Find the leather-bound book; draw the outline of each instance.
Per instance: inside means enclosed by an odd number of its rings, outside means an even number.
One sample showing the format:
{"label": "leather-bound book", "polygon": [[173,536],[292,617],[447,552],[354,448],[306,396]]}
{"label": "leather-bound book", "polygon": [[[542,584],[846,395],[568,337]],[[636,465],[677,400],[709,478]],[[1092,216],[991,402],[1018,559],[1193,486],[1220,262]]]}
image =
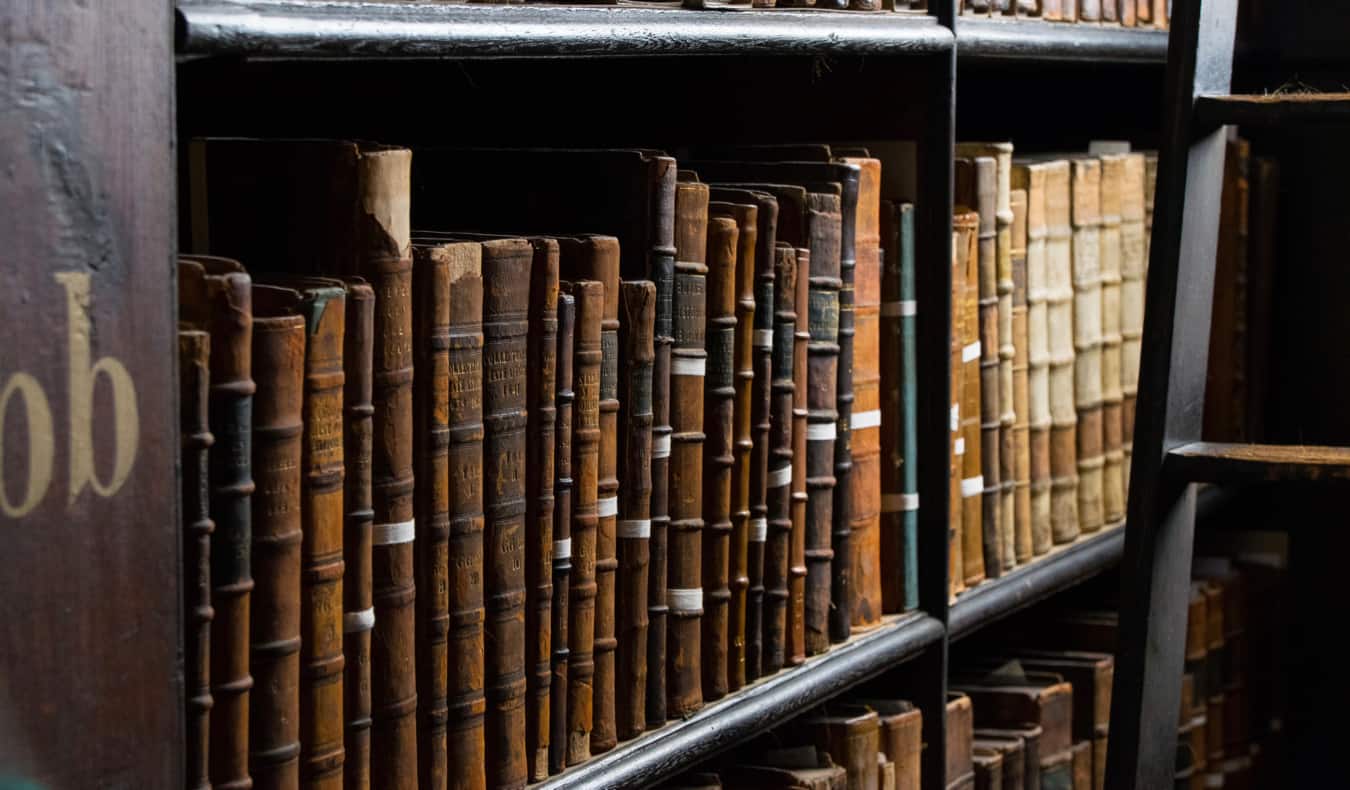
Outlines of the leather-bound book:
{"label": "leather-bound book", "polygon": [[374,624],[372,589],[372,530],[374,513],[372,508],[373,370],[375,298],[373,289],[359,278],[349,277],[346,282],[344,354],[344,442],[343,629],[345,734],[344,787],[348,790],[364,790],[370,783],[371,680],[370,675],[371,634]]}
{"label": "leather-bound book", "polygon": [[880,569],[883,611],[893,614],[917,608],[917,534],[918,512],[917,473],[917,397],[914,220],[913,205],[881,201],[882,262],[879,347],[881,423],[880,429],[881,555]]}
{"label": "leather-bound book", "polygon": [[178,333],[180,426],[182,463],[183,555],[184,668],[185,708],[184,772],[188,788],[209,788],[210,713],[212,705],[210,685],[210,632],[213,613],[211,606],[210,543],[214,525],[210,517],[210,449],[215,442],[209,426],[208,402],[210,395],[210,335],[204,330],[180,329]]}
{"label": "leather-bound book", "polygon": [[1077,10],[1077,21],[1086,22],[1097,22],[1102,21],[1102,8],[1103,4],[1112,2],[1114,0],[1076,0]]}
{"label": "leather-bound book", "polygon": [[961,347],[960,366],[962,377],[959,422],[961,430],[953,455],[960,459],[961,471],[960,489],[963,581],[966,588],[977,585],[987,577],[985,563],[991,556],[985,550],[986,543],[983,516],[989,509],[982,506],[985,487],[982,471],[988,467],[982,464],[981,419],[981,345],[978,301],[979,291],[978,241],[977,235],[980,216],[959,206],[952,224],[957,236],[956,251],[960,273],[963,284],[959,307],[961,314]]}
{"label": "leather-bound book", "polygon": [[994,785],[995,790],[1023,790],[1027,787],[1024,780],[1025,752],[1023,739],[1015,737],[1007,738],[1000,737],[990,738],[977,729],[973,743],[974,753],[977,764],[977,787],[978,783],[978,763],[982,755],[988,756],[992,754],[997,756],[1001,772],[999,784]]}
{"label": "leather-bound book", "polygon": [[596,602],[595,606],[593,708],[590,751],[594,754],[610,750],[617,742],[615,723],[615,598],[618,563],[616,536],[618,508],[617,451],[618,446],[619,310],[619,248],[617,239],[611,236],[584,236],[561,239],[563,275],[572,281],[589,280],[602,283],[604,290],[601,342],[599,409],[600,430],[595,557]]}
{"label": "leather-bound book", "polygon": [[965,500],[962,489],[965,445],[962,421],[962,407],[964,400],[964,370],[963,355],[965,335],[964,325],[965,267],[969,255],[970,227],[979,222],[976,216],[967,217],[958,214],[953,217],[953,225],[950,280],[951,284],[951,308],[949,317],[950,353],[949,461],[948,564],[947,574],[949,599],[953,600],[964,588],[964,521]]}
{"label": "leather-bound book", "polygon": [[1205,598],[1205,614],[1206,656],[1205,662],[1206,726],[1206,739],[1208,771],[1213,775],[1222,775],[1226,740],[1224,729],[1225,687],[1224,676],[1227,657],[1224,622],[1224,588],[1215,581],[1196,582]]}
{"label": "leather-bound book", "polygon": [[1122,482],[1127,495],[1132,455],[1136,400],[1141,356],[1144,307],[1144,271],[1146,263],[1144,192],[1144,155],[1129,152],[1125,157],[1121,195],[1121,234],[1122,246],[1121,263],[1120,324],[1122,340],[1121,353],[1122,425]]}
{"label": "leather-bound book", "polygon": [[946,746],[945,763],[945,774],[947,781],[946,788],[960,788],[973,786],[973,747],[974,713],[971,698],[961,691],[948,691],[945,713],[945,742]]}
{"label": "leather-bound book", "polygon": [[1021,764],[1020,769],[1014,769],[1013,775],[1020,779],[1020,786],[1029,790],[1037,790],[1041,787],[1040,772],[1040,741],[1042,730],[1039,726],[1031,723],[1024,723],[1007,727],[979,727],[974,730],[974,736],[977,742],[995,745],[1005,752],[1005,784],[1008,777],[1008,760],[1010,755],[1016,755],[1016,760]]}
{"label": "leather-bound book", "polygon": [[853,484],[852,416],[854,404],[855,310],[858,204],[860,181],[859,168],[854,164],[852,177],[841,179],[839,258],[840,286],[838,301],[836,411],[837,426],[833,442],[835,490],[832,500],[832,525],[830,545],[833,551],[828,619],[830,642],[842,642],[850,636],[853,622],[852,608],[855,584],[853,562],[855,550],[852,534],[853,506]]}
{"label": "leather-bound book", "polygon": [[617,527],[618,583],[616,598],[617,647],[616,662],[616,730],[620,740],[638,736],[646,727],[647,656],[649,619],[648,604],[651,479],[652,377],[654,323],[656,303],[655,285],[648,281],[624,282],[621,287],[619,399],[622,428],[619,437],[620,470],[624,478],[619,488],[619,519]]}
{"label": "leather-bound book", "polygon": [[995,211],[997,192],[997,169],[994,157],[977,157],[973,159],[958,159],[956,163],[956,200],[975,209],[979,215],[977,259],[978,307],[979,432],[982,486],[981,511],[983,561],[985,578],[997,578],[1001,573],[1003,562],[1003,533],[1000,476],[1002,472],[1000,461],[1000,422],[999,297],[997,291],[997,255]]}
{"label": "leather-bound book", "polygon": [[704,700],[719,699],[729,691],[728,666],[731,589],[730,585],[734,444],[734,366],[736,319],[736,259],[739,234],[735,219],[714,215],[711,205],[707,228],[707,299],[706,340],[707,368],[704,393],[703,516],[705,525],[702,549],[702,581],[704,608],[702,623],[702,689]]}
{"label": "leather-bound book", "polygon": [[1127,27],[1134,27],[1137,23],[1137,9],[1136,0],[1120,0],[1120,6],[1118,14],[1121,25]]}
{"label": "leather-bound book", "polygon": [[732,219],[737,231],[733,258],[734,264],[731,294],[734,301],[734,330],[732,370],[734,394],[734,407],[732,423],[732,451],[729,559],[728,577],[730,596],[726,661],[727,685],[729,691],[735,691],[746,683],[746,628],[749,588],[750,486],[752,449],[751,424],[752,387],[754,380],[755,257],[758,243],[758,206],[753,204],[713,200],[710,204],[710,216]]}
{"label": "leather-bound book", "polygon": [[1120,11],[1117,6],[1118,0],[1096,0],[1099,6],[1100,20],[1105,23],[1120,23]]}
{"label": "leather-bound book", "polygon": [[844,790],[847,786],[847,772],[844,766],[835,764],[828,753],[819,750],[813,745],[772,749],[736,765],[729,773],[730,784],[735,787],[753,787],[768,790]]}
{"label": "leather-bound book", "polygon": [[573,365],[575,398],[572,416],[572,465],[573,487],[571,532],[573,566],[569,581],[568,624],[567,766],[579,763],[589,758],[593,713],[596,536],[600,438],[599,415],[601,360],[601,326],[604,302],[604,284],[597,281],[580,281],[563,284],[576,300],[576,310]]}
{"label": "leather-bound book", "polygon": [[256,787],[278,788],[299,787],[299,654],[301,643],[301,482],[303,393],[306,320],[299,312],[299,293],[286,289],[254,284],[252,360],[257,389],[253,417],[253,473],[257,488],[252,498],[252,544],[250,560],[256,583],[251,599],[250,672],[257,683],[249,701],[249,771]]}
{"label": "leather-bound book", "polygon": [[975,742],[972,751],[976,790],[1003,790],[1004,778],[1003,754],[998,750],[982,746]]}
{"label": "leather-bound book", "polygon": [[[1248,218],[1249,226],[1246,320],[1247,330],[1247,436],[1252,442],[1267,439],[1266,416],[1273,382],[1271,374],[1272,339],[1275,335],[1275,320],[1273,294],[1275,286],[1275,270],[1278,258],[1279,166],[1274,158],[1255,157],[1250,161]],[[1126,389],[1126,441],[1132,440],[1134,389]],[[1136,357],[1133,368],[1126,367],[1121,376],[1128,385],[1137,387],[1138,366]],[[1133,319],[1136,307],[1122,299],[1123,321],[1128,325]],[[1142,301],[1141,297],[1138,325],[1142,328]],[[1127,445],[1126,469],[1131,447]]]}
{"label": "leather-bound book", "polygon": [[1030,389],[1029,375],[1027,275],[1027,193],[1023,188],[1010,192],[1010,201],[1013,217],[1010,235],[1010,253],[1014,286],[1012,302],[1013,384],[1013,401],[1014,421],[1012,437],[1014,497],[1014,556],[1018,565],[1030,561],[1035,552],[1032,524],[1030,422],[1029,413]]}
{"label": "leather-bound book", "polygon": [[552,556],[553,594],[551,641],[550,733],[548,757],[549,774],[556,774],[566,769],[568,707],[569,605],[572,546],[571,529],[573,482],[571,475],[572,463],[572,435],[574,391],[574,344],[576,304],[574,295],[560,292],[557,316],[557,337],[555,459],[555,497]]}
{"label": "leather-bound book", "polygon": [[1114,673],[1114,660],[1110,654],[1081,651],[1053,651],[1017,650],[1015,659],[1027,670],[1058,673],[1073,686],[1073,724],[1075,740],[1090,741],[1092,745],[1093,786],[1099,790],[1104,786],[1107,750],[1109,735],[1111,696]]}
{"label": "leather-bound book", "polygon": [[1051,166],[1045,163],[1018,161],[1013,167],[1012,188],[1026,193],[1026,233],[1025,276],[1026,282],[1027,408],[1030,480],[1031,535],[1033,555],[1039,556],[1049,551],[1054,542],[1052,538],[1052,454],[1051,450],[1052,420],[1050,388],[1050,343],[1048,319],[1048,276],[1047,171]]}
{"label": "leather-bound book", "polygon": [[1102,405],[1102,304],[1101,281],[1101,162],[1094,158],[1076,158],[1071,160],[1072,252],[1074,371],[1074,392],[1077,415],[1077,454],[1079,527],[1084,534],[1099,530],[1104,523],[1103,494],[1104,439]]}
{"label": "leather-bound book", "polygon": [[1039,746],[1040,768],[1042,786],[1070,787],[1066,784],[1051,785],[1056,777],[1072,777],[1072,686],[1056,674],[1027,672],[1015,679],[999,674],[989,675],[957,676],[952,683],[953,687],[969,696],[973,704],[975,723],[982,728],[1007,728],[1035,724],[1042,730]]}
{"label": "leather-bound book", "polygon": [[209,514],[215,525],[210,541],[210,575],[212,612],[209,677],[212,700],[208,765],[211,785],[240,788],[248,785],[248,709],[252,679],[249,673],[249,603],[254,584],[250,565],[252,472],[251,431],[254,385],[252,374],[252,281],[237,262],[218,259],[202,258],[178,262],[180,320],[209,334],[214,352],[210,356],[208,410],[210,431],[216,440],[209,452]]}
{"label": "leather-bound book", "polygon": [[1103,455],[1104,461],[1102,474],[1104,523],[1110,525],[1120,523],[1125,517],[1125,496],[1123,462],[1123,419],[1121,301],[1123,245],[1122,226],[1122,197],[1125,161],[1124,154],[1105,154],[1099,157],[1101,170],[1100,193],[1101,229],[1100,233],[1101,325],[1101,374]]}
{"label": "leather-bound book", "polygon": [[1078,741],[1071,746],[1072,762],[1072,784],[1073,790],[1092,790],[1093,784],[1092,761],[1092,744],[1088,741]]}
{"label": "leather-bound book", "polygon": [[1064,2],[1072,2],[1075,0],[1040,0],[1040,14],[1041,18],[1047,21],[1055,22],[1064,20],[1064,14],[1062,6]]}
{"label": "leather-bound book", "polygon": [[701,635],[704,600],[702,572],[703,502],[704,384],[706,361],[705,338],[707,302],[705,265],[709,194],[707,185],[687,178],[678,182],[675,203],[675,240],[676,256],[673,295],[673,345],[670,372],[670,423],[672,428],[668,478],[669,510],[667,597],[668,638],[666,647],[667,717],[683,718],[702,706]]}
{"label": "leather-bound book", "polygon": [[792,443],[794,461],[791,467],[791,528],[789,558],[789,601],[786,657],[789,665],[796,666],[804,662],[806,657],[805,620],[808,573],[806,558],[806,538],[809,503],[809,492],[807,487],[809,410],[809,313],[810,249],[798,246],[795,250],[797,279],[794,303],[796,317],[793,351],[793,373],[794,389],[792,415]]}
{"label": "leather-bound book", "polygon": [[1245,441],[1247,385],[1246,322],[1248,259],[1248,219],[1250,148],[1247,140],[1229,139],[1226,144],[1215,267],[1215,284],[1212,297],[1212,313],[1205,395],[1203,438],[1210,441]]}
{"label": "leather-bound book", "polygon": [[876,756],[881,749],[881,731],[880,720],[876,712],[859,705],[842,705],[836,710],[821,716],[808,719],[805,724],[813,731],[817,747],[827,752],[835,763],[844,767],[848,777],[846,787],[850,790],[879,790]]}
{"label": "leather-bound book", "polygon": [[922,729],[922,714],[919,708],[906,700],[866,699],[860,701],[879,714],[881,726],[881,749],[894,766],[895,784],[896,790],[919,790],[921,777]]}
{"label": "leather-bound book", "polygon": [[796,317],[794,300],[797,282],[796,253],[790,244],[779,242],[774,251],[774,290],[770,409],[770,457],[765,478],[767,506],[767,538],[764,546],[763,578],[764,582],[762,675],[772,674],[787,664],[790,550],[792,526],[791,512],[792,446],[792,406],[794,391],[792,373]]}

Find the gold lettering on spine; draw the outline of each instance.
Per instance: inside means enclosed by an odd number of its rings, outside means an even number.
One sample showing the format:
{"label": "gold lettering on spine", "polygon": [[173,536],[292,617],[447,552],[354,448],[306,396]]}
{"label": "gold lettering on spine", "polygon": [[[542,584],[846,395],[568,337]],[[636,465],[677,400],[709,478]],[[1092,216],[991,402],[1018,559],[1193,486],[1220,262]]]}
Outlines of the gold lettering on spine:
{"label": "gold lettering on spine", "polygon": [[3,476],[3,464],[0,464],[0,509],[8,518],[22,518],[32,511],[42,500],[51,482],[55,442],[51,412],[47,398],[36,379],[27,373],[14,373],[0,393],[0,460],[5,457],[3,427],[11,397],[16,393],[22,396],[25,404],[28,430],[28,467],[27,486],[23,498],[17,505],[11,504]]}

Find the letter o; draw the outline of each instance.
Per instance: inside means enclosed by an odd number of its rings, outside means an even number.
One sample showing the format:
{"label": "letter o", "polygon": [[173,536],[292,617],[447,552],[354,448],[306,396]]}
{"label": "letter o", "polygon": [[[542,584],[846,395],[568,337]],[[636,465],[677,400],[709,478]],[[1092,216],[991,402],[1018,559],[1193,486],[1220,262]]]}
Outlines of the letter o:
{"label": "letter o", "polygon": [[44,392],[36,379],[27,373],[20,372],[13,375],[0,393],[0,459],[4,458],[3,423],[11,397],[17,393],[23,397],[26,409],[29,442],[28,463],[28,482],[24,497],[18,505],[11,504],[3,481],[3,468],[0,466],[0,510],[9,518],[21,518],[29,514],[42,500],[51,481],[53,468],[54,446],[53,422],[50,407]]}

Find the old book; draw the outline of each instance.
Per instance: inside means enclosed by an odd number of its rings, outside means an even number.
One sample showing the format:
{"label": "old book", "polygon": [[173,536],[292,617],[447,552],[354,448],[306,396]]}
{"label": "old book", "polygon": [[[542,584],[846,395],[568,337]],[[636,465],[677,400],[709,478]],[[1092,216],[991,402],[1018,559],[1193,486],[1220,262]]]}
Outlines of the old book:
{"label": "old book", "polygon": [[844,766],[835,764],[828,753],[820,750],[812,745],[768,749],[746,763],[738,764],[728,773],[732,786],[765,788],[765,790],[844,790],[847,786],[847,772]]}
{"label": "old book", "polygon": [[1102,5],[1112,3],[1114,0],[1076,0],[1077,8],[1077,21],[1086,22],[1097,22],[1102,21]]}
{"label": "old book", "polygon": [[973,747],[974,713],[971,698],[961,691],[948,691],[945,713],[945,773],[948,788],[973,786]]}
{"label": "old book", "polygon": [[[1247,434],[1250,441],[1266,440],[1267,410],[1273,385],[1271,362],[1275,326],[1273,293],[1275,286],[1275,269],[1278,258],[1279,165],[1273,158],[1253,157],[1250,163],[1248,219],[1249,227],[1246,318],[1247,330]],[[1130,400],[1129,419],[1127,439],[1132,436],[1133,408]],[[1133,373],[1137,381],[1137,363]]]}
{"label": "old book", "polygon": [[915,267],[913,205],[881,201],[882,261],[879,352],[880,358],[881,423],[880,430],[881,552],[880,572],[883,611],[892,614],[917,608],[917,533],[918,511],[917,473],[917,401]]}
{"label": "old book", "polygon": [[1121,279],[1120,302],[1121,364],[1120,371],[1122,398],[1121,416],[1122,486],[1127,494],[1132,454],[1136,398],[1138,386],[1144,311],[1145,224],[1144,209],[1144,155],[1136,153],[1126,153],[1124,159],[1121,190]]}
{"label": "old book", "polygon": [[1101,327],[1101,371],[1103,458],[1102,491],[1103,524],[1113,525],[1123,521],[1125,514],[1125,495],[1123,461],[1123,416],[1121,304],[1123,249],[1123,195],[1126,158],[1124,154],[1104,154],[1099,157],[1101,170],[1100,193],[1101,229],[1100,233]]}
{"label": "old book", "polygon": [[876,759],[881,747],[881,731],[880,720],[876,712],[860,705],[840,705],[838,709],[821,716],[808,719],[805,724],[813,731],[817,747],[829,753],[834,762],[844,767],[848,774],[847,789],[852,790],[877,790],[879,786]]}
{"label": "old book", "polygon": [[1078,741],[1071,747],[1072,759],[1072,785],[1075,790],[1092,790],[1093,785],[1092,762],[1092,744],[1087,741]]}
{"label": "old book", "polygon": [[248,783],[248,709],[252,679],[249,673],[249,599],[254,586],[250,565],[252,472],[251,431],[254,386],[251,363],[252,345],[252,288],[250,278],[236,261],[201,258],[178,263],[180,320],[209,333],[215,353],[210,356],[208,408],[210,430],[215,440],[209,452],[209,514],[215,525],[210,541],[211,604],[213,611],[209,664],[210,689],[213,705],[210,711],[208,769],[211,783],[221,785]]}
{"label": "old book", "polygon": [[1076,0],[1040,0],[1040,15],[1042,19],[1053,22],[1064,21],[1064,14],[1062,6],[1066,2],[1073,2]]}
{"label": "old book", "polygon": [[1004,781],[1003,755],[1000,751],[982,746],[975,742],[972,751],[976,790],[1002,790]]}
{"label": "old book", "polygon": [[1121,25],[1127,27],[1132,27],[1136,26],[1138,20],[1137,7],[1137,0],[1119,0],[1120,5],[1118,14]]}
{"label": "old book", "polygon": [[1245,139],[1229,139],[1226,145],[1212,301],[1212,312],[1205,394],[1203,436],[1207,441],[1246,441],[1247,353],[1246,311],[1247,301],[1248,215],[1250,147]]}
{"label": "old book", "polygon": [[620,249],[616,237],[594,235],[561,239],[563,275],[573,281],[587,280],[600,282],[604,288],[601,330],[601,355],[599,405],[600,435],[596,508],[595,565],[596,597],[595,605],[593,707],[590,750],[593,754],[607,751],[617,743],[615,724],[615,588],[618,565],[616,535],[618,510],[617,449],[619,403],[617,399],[618,372],[619,284]]}
{"label": "old book", "polygon": [[1008,727],[979,727],[974,730],[974,739],[988,743],[995,743],[1005,750],[1005,783],[1007,778],[1007,753],[1017,753],[1021,764],[1020,771],[1021,787],[1031,790],[1036,790],[1041,787],[1040,772],[1040,741],[1042,730],[1038,725],[1028,722]]}
{"label": "old book", "polygon": [[596,594],[595,569],[600,434],[599,423],[600,378],[602,361],[601,328],[604,304],[604,284],[597,281],[578,281],[564,284],[576,300],[576,310],[573,363],[575,399],[573,406],[572,447],[573,498],[570,537],[573,566],[569,581],[568,624],[567,765],[574,765],[589,758],[593,713],[594,637]]}
{"label": "old book", "polygon": [[668,483],[669,495],[668,572],[667,577],[668,633],[666,649],[667,717],[683,718],[702,706],[701,633],[704,602],[702,570],[703,504],[704,383],[706,363],[705,338],[707,307],[706,243],[708,220],[708,186],[688,178],[678,182],[675,203],[675,239],[676,257],[673,296],[673,345],[670,370],[670,423],[672,428]]}
{"label": "old book", "polygon": [[1082,532],[1089,533],[1101,528],[1104,522],[1103,480],[1104,446],[1102,387],[1101,190],[1101,162],[1094,158],[1073,158],[1071,162],[1072,277],[1074,296],[1073,320],[1074,360],[1074,392],[1077,415],[1077,453],[1079,525]]}
{"label": "old book", "polygon": [[793,350],[793,373],[794,389],[792,415],[792,443],[794,461],[791,467],[791,527],[789,561],[789,606],[787,654],[787,663],[794,666],[804,663],[806,655],[805,616],[808,572],[806,557],[806,526],[809,507],[809,493],[807,485],[809,410],[809,311],[810,249],[798,246],[795,250],[797,277],[796,292],[794,302],[796,319]]}
{"label": "old book", "polygon": [[838,358],[836,388],[836,411],[837,427],[833,441],[835,490],[833,497],[832,527],[830,545],[833,552],[828,617],[830,642],[842,642],[850,636],[853,622],[852,607],[854,595],[853,557],[855,552],[852,534],[853,508],[853,484],[852,416],[855,397],[853,384],[855,348],[855,305],[858,205],[860,178],[858,165],[849,165],[849,171],[841,172],[839,259],[840,286],[838,298]]}
{"label": "old book", "polygon": [[1072,687],[1056,674],[1028,672],[1017,678],[1009,678],[998,674],[986,675],[954,676],[952,686],[969,695],[972,702],[976,724],[980,727],[1005,728],[1035,724],[1042,729],[1039,745],[1040,769],[1042,786],[1048,786],[1055,776],[1071,769],[1072,725]]}
{"label": "old book", "polygon": [[1027,193],[1023,188],[1010,192],[1010,204],[1013,215],[1010,246],[1014,287],[1012,303],[1013,383],[1013,408],[1015,417],[1012,438],[1014,485],[1014,556],[1018,564],[1026,563],[1034,556],[1035,544],[1032,527],[1031,458],[1029,409],[1030,392],[1028,338],[1027,265]]}
{"label": "old book", "polygon": [[1117,5],[1120,0],[1096,0],[1099,6],[1099,10],[1100,20],[1104,23],[1120,23],[1120,10]]}
{"label": "old book", "polygon": [[621,287],[619,401],[621,405],[621,428],[618,451],[623,479],[620,486],[617,529],[618,585],[616,600],[617,645],[616,666],[616,731],[620,740],[635,737],[646,728],[647,657],[649,618],[649,606],[651,461],[653,332],[656,304],[655,285],[649,281],[625,281]]}
{"label": "old book", "polygon": [[254,403],[253,428],[253,472],[257,487],[252,500],[252,541],[250,562],[257,582],[250,601],[251,613],[249,670],[256,683],[249,701],[249,774],[262,787],[298,787],[299,752],[299,654],[301,643],[301,482],[303,393],[306,320],[299,312],[299,295],[290,289],[253,285],[253,372],[258,385]]}
{"label": "old book", "polygon": [[999,305],[997,289],[997,239],[995,213],[997,190],[996,160],[992,157],[976,157],[972,159],[958,159],[956,163],[956,201],[974,209],[979,215],[976,276],[978,285],[978,337],[975,342],[978,350],[979,401],[971,401],[967,384],[967,401],[978,407],[981,483],[981,517],[984,578],[996,578],[1001,575],[1003,538],[1001,495],[1000,432]]}
{"label": "old book", "polygon": [[574,392],[574,345],[576,306],[574,295],[560,292],[557,316],[557,339],[555,453],[555,498],[552,559],[553,595],[551,638],[550,734],[548,758],[549,774],[555,774],[565,770],[567,750],[569,635],[569,605],[572,546],[571,529],[573,484],[572,476],[572,435]]}
{"label": "old book", "polygon": [[989,467],[982,463],[981,414],[982,393],[980,324],[978,311],[979,283],[978,227],[980,216],[959,206],[953,224],[957,237],[956,252],[962,280],[960,365],[962,376],[959,422],[961,433],[952,454],[960,458],[961,472],[960,486],[963,583],[968,588],[987,578],[986,560],[997,559],[997,552],[985,552],[986,539],[982,521],[986,512],[996,512],[995,508],[982,508],[985,488],[983,473]]}
{"label": "old book", "polygon": [[881,749],[894,766],[895,784],[896,790],[919,790],[921,774],[922,734],[922,714],[919,708],[907,701],[887,699],[865,699],[860,701],[878,713],[881,725]]}
{"label": "old book", "polygon": [[977,729],[973,742],[973,747],[977,765],[981,755],[997,755],[1001,772],[999,783],[993,787],[997,790],[1023,790],[1026,786],[1024,777],[1025,759],[1024,741],[1018,737],[1003,738],[999,737],[991,738],[984,735]]}
{"label": "old book", "polygon": [[[948,591],[950,600],[955,600],[957,594],[965,589],[964,576],[964,530],[963,519],[965,502],[962,493],[962,485],[965,447],[961,414],[964,397],[964,371],[962,358],[964,343],[965,266],[969,254],[970,226],[979,222],[977,217],[966,218],[955,214],[953,221],[950,282],[951,286],[951,308],[949,316],[950,352],[949,364],[950,374],[949,440],[948,533]],[[962,223],[968,227],[964,232],[960,228]]]}
{"label": "old book", "polygon": [[211,694],[210,685],[210,632],[213,613],[211,606],[210,543],[214,527],[210,517],[210,450],[215,440],[210,431],[208,402],[210,395],[210,334],[204,330],[180,328],[178,333],[180,433],[181,437],[183,546],[184,678],[186,705],[185,709],[184,770],[188,788],[210,787],[209,763]]}
{"label": "old book", "polygon": [[1016,658],[1021,666],[1032,671],[1057,673],[1072,685],[1074,710],[1073,715],[1074,739],[1092,743],[1093,787],[1099,790],[1104,786],[1109,731],[1111,696],[1114,673],[1114,661],[1112,655],[1085,651],[1050,651],[1018,650]]}
{"label": "old book", "polygon": [[793,450],[792,424],[794,335],[796,319],[794,300],[797,282],[796,255],[790,244],[779,242],[774,251],[774,285],[770,409],[770,456],[765,480],[767,507],[766,539],[763,556],[763,579],[764,583],[762,673],[769,676],[787,664],[790,547],[792,530],[791,493]]}

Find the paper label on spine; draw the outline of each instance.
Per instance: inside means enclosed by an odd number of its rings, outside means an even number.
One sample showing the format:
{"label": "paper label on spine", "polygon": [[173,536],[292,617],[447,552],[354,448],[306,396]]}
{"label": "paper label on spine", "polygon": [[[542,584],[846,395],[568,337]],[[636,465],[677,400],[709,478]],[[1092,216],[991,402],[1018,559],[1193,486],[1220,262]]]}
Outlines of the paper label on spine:
{"label": "paper label on spine", "polygon": [[836,422],[828,423],[812,423],[807,425],[807,441],[827,441],[836,439]]}
{"label": "paper label on spine", "polygon": [[767,476],[767,488],[772,489],[779,488],[790,484],[792,477],[792,464],[776,469],[770,471]]}
{"label": "paper label on spine", "polygon": [[767,518],[752,518],[749,523],[749,542],[765,542],[767,538]]}
{"label": "paper label on spine", "polygon": [[698,612],[702,610],[703,592],[701,588],[684,589],[678,588],[667,588],[667,605],[672,613],[687,613]]}
{"label": "paper label on spine", "polygon": [[953,445],[953,455],[958,456],[964,455],[965,451],[965,441],[964,436],[956,439]]}
{"label": "paper label on spine", "polygon": [[962,359],[963,363],[977,360],[980,358],[982,350],[980,341],[977,341],[965,346],[962,351]]}
{"label": "paper label on spine", "polygon": [[960,408],[959,404],[952,404],[950,411],[950,430],[955,431],[959,429],[960,423]]}
{"label": "paper label on spine", "polygon": [[675,357],[672,360],[671,375],[676,376],[704,377],[706,369],[706,359],[700,358]]}
{"label": "paper label on spine", "polygon": [[602,499],[597,500],[597,516],[601,518],[611,516],[616,516],[618,512],[618,501],[617,497],[607,497]]}
{"label": "paper label on spine", "polygon": [[984,483],[983,476],[963,479],[961,483],[961,494],[963,498],[968,498],[981,495],[983,491]]}
{"label": "paper label on spine", "polygon": [[754,346],[761,348],[772,348],[773,342],[773,330],[769,329],[757,329],[754,335]]}
{"label": "paper label on spine", "polygon": [[901,301],[883,302],[881,306],[881,316],[893,318],[915,316],[917,312],[917,304],[915,300],[899,300]]}
{"label": "paper label on spine", "polygon": [[919,495],[915,493],[902,494],[883,494],[882,501],[882,513],[906,512],[918,510],[919,506]]}
{"label": "paper label on spine", "polygon": [[570,538],[554,541],[553,546],[553,553],[554,559],[569,559],[571,556],[571,550],[572,542]]}
{"label": "paper label on spine", "polygon": [[372,630],[375,622],[375,613],[373,608],[369,608],[364,610],[344,613],[344,633],[353,633]]}
{"label": "paper label on spine", "polygon": [[412,542],[415,537],[415,519],[403,522],[388,524],[375,524],[372,528],[372,544],[377,546],[384,545],[392,545]]}
{"label": "paper label on spine", "polygon": [[617,536],[620,538],[633,539],[646,539],[650,538],[651,526],[651,521],[648,519],[640,520],[628,520],[620,521],[617,526]]}
{"label": "paper label on spine", "polygon": [[878,409],[861,412],[855,412],[851,414],[850,423],[851,430],[859,430],[871,428],[880,427],[882,419],[881,411]]}
{"label": "paper label on spine", "polygon": [[671,441],[670,434],[652,438],[652,458],[666,458],[670,456]]}

